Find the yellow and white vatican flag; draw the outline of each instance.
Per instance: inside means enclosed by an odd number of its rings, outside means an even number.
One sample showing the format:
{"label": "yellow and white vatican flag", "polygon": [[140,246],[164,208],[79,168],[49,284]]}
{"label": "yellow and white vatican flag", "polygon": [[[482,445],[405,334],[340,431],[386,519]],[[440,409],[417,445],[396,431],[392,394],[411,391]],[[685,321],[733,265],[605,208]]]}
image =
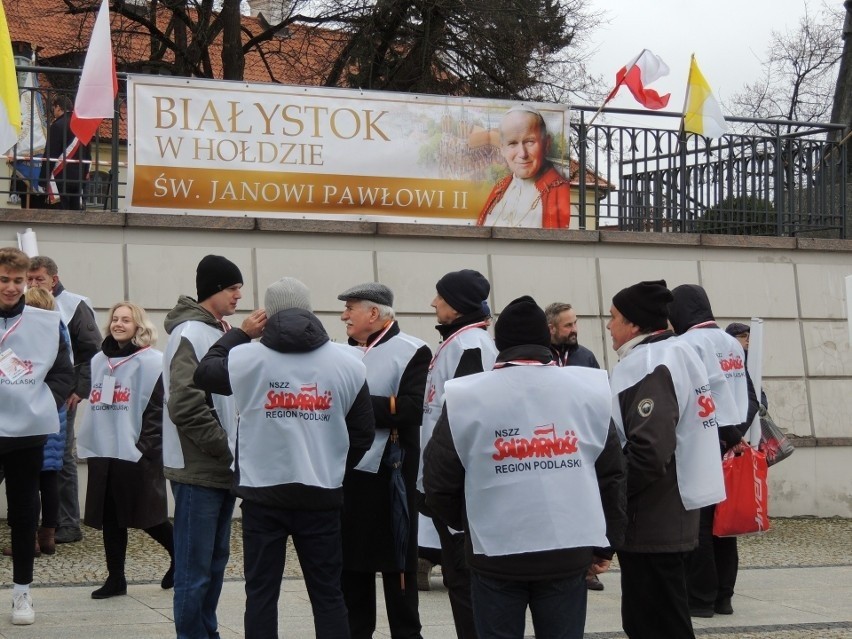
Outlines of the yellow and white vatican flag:
{"label": "yellow and white vatican flag", "polygon": [[684,109],[683,130],[710,138],[717,138],[727,133],[728,127],[718,102],[714,96],[708,82],[700,71],[693,54],[691,61]]}
{"label": "yellow and white vatican flag", "polygon": [[21,130],[21,116],[16,72],[10,35],[2,2],[0,2],[0,153],[6,153],[16,142]]}

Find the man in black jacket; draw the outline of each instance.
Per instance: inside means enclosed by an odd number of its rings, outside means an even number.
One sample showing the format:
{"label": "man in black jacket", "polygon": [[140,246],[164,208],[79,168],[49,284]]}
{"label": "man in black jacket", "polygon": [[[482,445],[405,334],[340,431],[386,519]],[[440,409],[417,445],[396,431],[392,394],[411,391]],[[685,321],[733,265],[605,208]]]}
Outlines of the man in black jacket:
{"label": "man in black jacket", "polygon": [[614,401],[613,417],[623,446],[627,469],[627,505],[628,523],[624,542],[616,548],[621,569],[623,628],[630,639],[694,639],[687,594],[685,572],[687,554],[697,546],[699,509],[725,498],[714,406],[706,371],[694,350],[668,330],[668,305],[673,298],[664,280],[641,282],[618,292],[613,298],[607,327],[619,359],[610,376]]}
{"label": "man in black jacket", "polygon": [[[432,302],[438,323],[436,327],[442,339],[430,363],[423,405],[423,420],[421,430],[421,449],[425,449],[440,415],[444,396],[444,386],[446,381],[492,369],[498,351],[487,331],[490,318],[487,303],[491,285],[482,274],[471,268],[445,274],[436,284],[436,295]],[[419,530],[420,546],[435,548],[440,546],[443,581],[448,590],[456,632],[459,639],[476,639],[470,594],[470,578],[464,555],[464,534],[437,518],[433,519],[424,504]],[[418,490],[422,492],[422,463],[418,480]],[[429,534],[440,539],[429,539]]]}
{"label": "man in black jacket", "polygon": [[[579,366],[599,369],[600,365],[591,351],[578,343],[578,318],[571,304],[559,302],[553,302],[545,308],[545,314],[551,334],[551,350],[555,363],[559,366]],[[604,585],[592,569],[586,577],[586,585],[589,590],[600,591],[604,590]]]}
{"label": "man in black jacket", "polygon": [[[416,483],[420,454],[420,431],[424,393],[431,352],[425,342],[401,331],[393,309],[393,292],[384,284],[369,282],[354,286],[337,296],[346,305],[341,315],[353,352],[365,364],[376,428],[373,445],[357,467],[348,471],[344,479],[343,538],[343,591],[349,613],[351,639],[371,639],[376,629],[376,572],[381,572],[385,603],[391,635],[403,639],[417,639],[421,631],[416,580],[418,527]],[[395,526],[392,486],[394,473],[401,474],[409,516],[408,533],[400,533]],[[391,469],[391,453],[401,454],[401,468]],[[398,548],[404,542],[406,550],[401,557]]]}
{"label": "man in black jacket", "polygon": [[444,408],[424,456],[424,482],[427,506],[452,527],[466,529],[466,553],[471,572],[473,611],[479,637],[524,637],[526,607],[531,608],[536,637],[581,638],[584,632],[587,594],[585,578],[590,565],[599,573],[607,569],[613,553],[610,544],[620,544],[626,522],[624,495],[624,460],[611,417],[611,395],[605,371],[555,367],[549,350],[550,340],[544,312],[527,295],[511,302],[499,316],[494,332],[499,354],[493,370],[446,382]]}
{"label": "man in black jacket", "polygon": [[342,567],[341,526],[344,470],[358,463],[374,440],[374,423],[365,367],[348,346],[332,343],[318,318],[311,312],[308,289],[295,278],[283,278],[266,289],[264,310],[251,313],[263,327],[258,344],[250,341],[255,330],[231,329],[211,347],[196,369],[193,381],[207,392],[234,396],[239,416],[234,491],[242,500],[246,589],[245,636],[260,639],[278,637],[278,601],[284,566],[287,539],[292,536],[312,603],[316,637],[349,638],[347,611],[340,585]]}
{"label": "man in black jacket", "polygon": [[49,163],[47,168],[49,172],[47,189],[50,202],[60,209],[77,211],[84,209],[83,200],[84,186],[88,176],[90,155],[88,147],[80,143],[71,130],[71,113],[73,106],[69,97],[65,95],[58,95],[53,98],[52,107],[54,120],[50,125],[47,138]]}
{"label": "man in black jacket", "polygon": [[[714,399],[722,454],[742,441],[759,409],[759,405],[753,384],[746,370],[746,356],[742,345],[717,325],[706,291],[699,285],[681,285],[672,290],[673,300],[669,307],[670,322],[681,340],[688,342],[696,351],[706,368]],[[687,575],[691,616],[709,618],[715,614],[733,614],[732,599],[738,571],[737,537],[715,537],[712,533],[716,504],[701,508],[699,530],[699,546],[689,555]]]}
{"label": "man in black jacket", "polygon": [[558,366],[581,366],[599,369],[600,365],[591,351],[578,343],[578,319],[574,310],[570,304],[555,301],[546,307],[545,312],[551,336],[551,350]]}

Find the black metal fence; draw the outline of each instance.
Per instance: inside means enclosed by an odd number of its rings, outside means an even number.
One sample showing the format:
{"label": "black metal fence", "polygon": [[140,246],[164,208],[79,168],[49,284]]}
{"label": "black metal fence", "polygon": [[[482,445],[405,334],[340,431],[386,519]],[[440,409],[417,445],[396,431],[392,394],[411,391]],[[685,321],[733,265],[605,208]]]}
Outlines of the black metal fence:
{"label": "black metal fence", "polygon": [[582,168],[599,179],[580,181],[580,206],[596,201],[597,224],[623,230],[785,236],[816,233],[846,238],[849,179],[847,146],[828,139],[832,133],[844,131],[842,125],[775,120],[727,119],[732,128],[750,127],[761,131],[748,134],[729,133],[717,140],[680,132],[680,113],[604,109],[605,119],[642,120],[640,124],[606,124],[597,119],[590,125],[595,108],[574,107],[576,118],[572,146]]}
{"label": "black metal fence", "polygon": [[[579,194],[580,211],[594,211],[595,227],[646,232],[675,232],[786,236],[816,234],[845,238],[848,232],[847,211],[850,183],[848,146],[828,139],[842,137],[843,125],[729,118],[730,124],[760,128],[760,132],[748,134],[729,133],[717,141],[679,132],[680,113],[605,108],[600,117],[594,119],[592,107],[572,106],[571,156],[579,162]],[[18,67],[19,83],[30,97],[22,117],[29,132],[28,142],[15,149],[10,160],[11,175],[0,188],[23,207],[45,208],[51,160],[46,151],[51,145],[48,113],[57,96],[65,95],[73,100],[79,70],[38,67]],[[126,186],[121,158],[127,146],[125,118],[126,84],[120,73],[116,116],[91,143],[88,177],[78,185],[85,208],[119,211]],[[28,86],[37,73],[47,75],[50,87]],[[45,132],[44,147],[39,152],[37,134],[40,126]],[[579,215],[581,229],[587,227],[587,215]],[[57,187],[65,186],[60,176]]]}

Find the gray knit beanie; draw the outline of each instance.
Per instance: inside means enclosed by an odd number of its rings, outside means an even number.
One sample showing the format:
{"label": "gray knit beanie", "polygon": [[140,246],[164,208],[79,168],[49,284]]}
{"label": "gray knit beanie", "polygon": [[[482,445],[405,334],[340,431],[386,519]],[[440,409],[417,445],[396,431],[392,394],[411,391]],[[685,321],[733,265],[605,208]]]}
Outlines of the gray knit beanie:
{"label": "gray knit beanie", "polygon": [[272,284],[266,289],[264,303],[267,317],[270,317],[279,311],[296,308],[312,311],[310,300],[310,291],[302,282],[295,278],[285,277]]}

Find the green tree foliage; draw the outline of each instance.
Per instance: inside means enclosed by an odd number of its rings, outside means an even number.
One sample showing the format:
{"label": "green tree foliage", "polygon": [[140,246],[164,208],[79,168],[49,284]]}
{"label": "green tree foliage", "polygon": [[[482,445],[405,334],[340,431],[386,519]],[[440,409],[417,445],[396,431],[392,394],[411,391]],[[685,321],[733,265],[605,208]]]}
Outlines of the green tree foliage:
{"label": "green tree foliage", "polygon": [[567,83],[579,80],[582,74],[568,68],[570,62],[579,62],[579,33],[596,25],[583,0],[379,0],[346,20],[342,27],[348,34],[348,44],[337,58],[325,81],[328,86],[352,86],[361,88],[457,95],[485,96],[512,99],[549,99],[565,95],[573,88]]}
{"label": "green tree foliage", "polygon": [[773,204],[768,200],[754,196],[737,196],[733,195],[724,199],[715,206],[707,210],[703,216],[695,221],[695,233],[739,235],[768,236],[777,236],[777,213]]}

